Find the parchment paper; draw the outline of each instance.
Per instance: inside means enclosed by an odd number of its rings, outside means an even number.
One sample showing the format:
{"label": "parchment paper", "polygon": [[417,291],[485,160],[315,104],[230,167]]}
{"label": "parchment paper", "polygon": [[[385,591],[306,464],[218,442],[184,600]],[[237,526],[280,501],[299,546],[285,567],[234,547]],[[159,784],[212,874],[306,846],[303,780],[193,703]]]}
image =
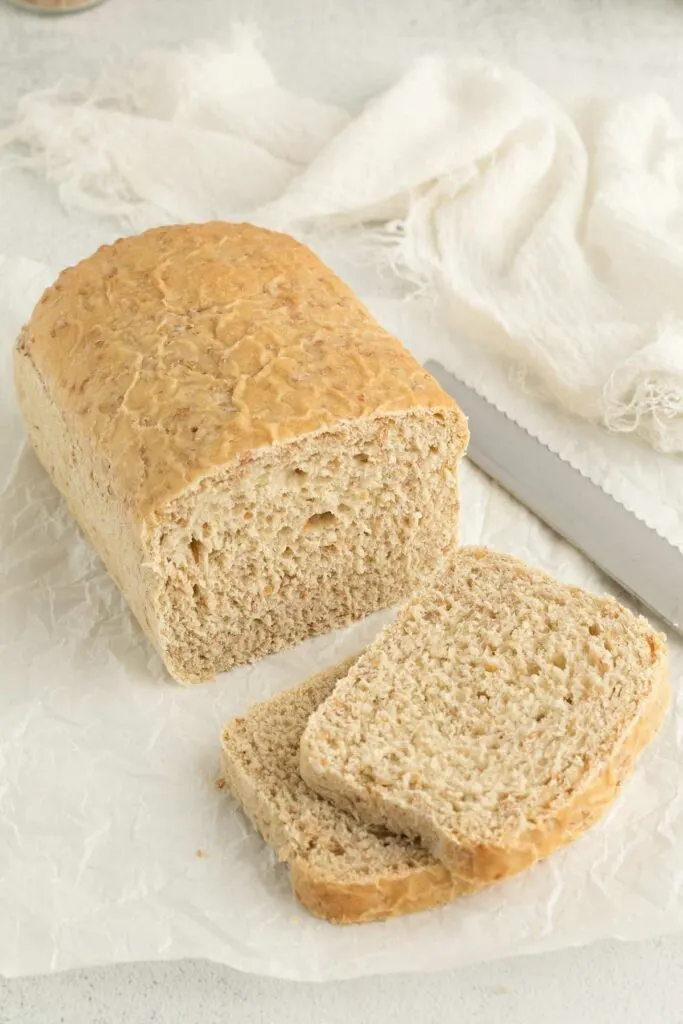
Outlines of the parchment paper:
{"label": "parchment paper", "polygon": [[[365,645],[388,617],[387,613],[222,677],[215,684],[183,689],[169,682],[117,590],[82,537],[27,445],[10,383],[9,343],[51,271],[27,261],[0,269],[0,487],[0,973],[13,976],[125,961],[204,957],[247,971],[304,980],[445,968],[479,960],[579,944],[606,937],[635,939],[683,927],[683,834],[682,703],[677,685],[674,711],[607,817],[584,838],[523,876],[442,909],[382,924],[340,928],[317,921],[299,907],[289,891],[288,876],[225,793],[216,788],[219,729],[224,720]],[[601,591],[612,589],[594,568],[469,465],[463,467],[462,539],[513,552],[567,580]],[[388,299],[374,304],[385,322],[403,329],[409,343],[420,355],[439,354],[438,332],[421,320],[406,323],[406,307]],[[630,451],[630,485],[656,513],[663,491],[648,473],[652,453],[640,460]],[[672,643],[673,680],[683,674],[683,648]],[[581,446],[582,458],[602,449],[597,431]]]}

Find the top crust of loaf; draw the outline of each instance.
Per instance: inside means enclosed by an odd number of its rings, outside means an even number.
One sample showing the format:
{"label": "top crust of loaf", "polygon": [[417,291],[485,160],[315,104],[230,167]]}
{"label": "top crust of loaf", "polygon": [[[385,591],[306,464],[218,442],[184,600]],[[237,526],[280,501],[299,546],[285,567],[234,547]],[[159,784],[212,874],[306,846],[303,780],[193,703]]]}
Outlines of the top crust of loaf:
{"label": "top crust of loaf", "polygon": [[248,461],[251,450],[323,430],[340,422],[387,414],[439,410],[456,419],[463,450],[467,439],[466,421],[453,401],[391,334],[381,328],[354,294],[310,250],[290,238],[248,224],[213,223],[156,228],[100,248],[93,256],[64,271],[43,295],[19,341],[19,353],[30,358],[72,433],[85,445],[90,440],[111,468],[110,486],[122,502],[144,520],[199,480],[237,461]]}

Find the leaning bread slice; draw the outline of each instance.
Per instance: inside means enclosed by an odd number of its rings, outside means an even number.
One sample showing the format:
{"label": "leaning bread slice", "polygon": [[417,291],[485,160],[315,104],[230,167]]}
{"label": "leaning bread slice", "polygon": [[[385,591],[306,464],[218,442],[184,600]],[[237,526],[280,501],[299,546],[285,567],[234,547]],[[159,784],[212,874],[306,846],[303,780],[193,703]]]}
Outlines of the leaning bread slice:
{"label": "leaning bread slice", "polygon": [[224,778],[230,791],[280,860],[289,863],[292,887],[303,904],[316,915],[340,924],[382,919],[443,904],[461,891],[444,867],[415,842],[362,824],[312,792],[301,779],[298,767],[300,738],[309,716],[327,698],[352,664],[354,659],[321,673],[300,685],[253,707],[246,716],[229,722],[222,735]]}
{"label": "leaning bread slice", "polygon": [[483,885],[515,873],[578,836],[602,815],[663,719],[669,698],[664,638],[614,600],[559,583],[511,557],[475,548],[462,550],[452,568],[413,596],[390,627],[362,654],[328,700],[312,716],[301,740],[302,777],[319,793],[373,824],[416,837],[465,885]]}

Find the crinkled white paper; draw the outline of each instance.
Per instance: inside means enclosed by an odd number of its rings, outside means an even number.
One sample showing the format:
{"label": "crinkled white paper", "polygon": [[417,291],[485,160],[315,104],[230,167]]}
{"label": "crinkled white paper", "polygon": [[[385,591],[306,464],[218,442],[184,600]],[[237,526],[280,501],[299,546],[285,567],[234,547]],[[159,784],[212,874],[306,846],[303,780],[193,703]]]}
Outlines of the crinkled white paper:
{"label": "crinkled white paper", "polygon": [[[447,968],[478,960],[578,944],[605,937],[638,938],[683,927],[683,764],[681,759],[683,703],[675,685],[677,705],[607,818],[582,839],[523,876],[445,908],[386,923],[342,928],[321,923],[299,907],[289,890],[288,876],[224,791],[217,790],[219,727],[258,700],[335,662],[369,642],[387,615],[375,616],[353,628],[318,639],[203,686],[181,688],[168,681],[120,595],[80,533],[26,443],[10,380],[9,341],[48,275],[44,268],[26,263],[12,269],[11,288],[0,267],[0,313],[3,325],[0,371],[0,678],[0,972],[12,976],[124,961],[204,957],[244,970],[299,979],[331,979],[383,972]],[[463,469],[462,539],[513,552],[567,580],[601,591],[610,587],[592,566],[467,464]],[[387,325],[402,329],[410,346],[423,357],[445,351],[437,330],[408,306],[386,300],[374,304]],[[657,516],[665,484],[648,471],[657,456],[630,448],[630,485]],[[683,674],[682,648],[672,645],[673,680]],[[536,409],[547,430],[560,429],[550,412]],[[589,463],[591,448],[587,442],[580,450]]]}

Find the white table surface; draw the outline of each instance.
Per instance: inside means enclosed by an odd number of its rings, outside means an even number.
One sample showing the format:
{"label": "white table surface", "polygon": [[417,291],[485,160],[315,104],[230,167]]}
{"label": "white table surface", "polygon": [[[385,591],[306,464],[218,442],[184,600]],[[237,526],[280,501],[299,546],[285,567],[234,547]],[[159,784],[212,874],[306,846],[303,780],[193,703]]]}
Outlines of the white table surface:
{"label": "white table surface", "polygon": [[[19,13],[0,2],[0,108],[9,110],[22,91],[48,85],[66,74],[93,74],[106,62],[118,62],[144,48],[176,46],[197,37],[224,38],[234,20],[246,19],[261,31],[264,49],[279,75],[292,87],[351,106],[393,79],[413,56],[430,51],[473,52],[510,63],[558,93],[598,88],[613,95],[627,89],[657,89],[683,113],[683,5],[675,0],[375,0],[110,0],[90,12],[54,19]],[[676,1024],[683,1021],[683,935],[637,944],[609,944],[483,965],[452,973],[381,978],[323,985],[303,985],[241,975],[222,966],[199,962],[124,965],[0,983],[0,1024],[186,1024],[237,1021],[241,1024],[329,1024],[350,1019],[378,1024],[439,1021],[576,1024],[585,1020],[591,1024]],[[51,188],[17,171],[0,175],[0,251],[64,265],[88,253],[103,240],[101,225],[61,209]]]}

